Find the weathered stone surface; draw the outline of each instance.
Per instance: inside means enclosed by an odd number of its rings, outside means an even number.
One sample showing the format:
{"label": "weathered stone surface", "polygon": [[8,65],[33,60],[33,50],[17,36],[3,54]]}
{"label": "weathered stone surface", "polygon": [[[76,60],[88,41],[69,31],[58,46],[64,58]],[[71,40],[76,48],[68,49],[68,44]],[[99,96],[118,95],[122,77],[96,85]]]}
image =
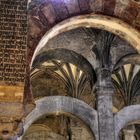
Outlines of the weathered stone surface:
{"label": "weathered stone surface", "polygon": [[113,15],[114,14],[114,10],[116,5],[116,0],[108,0],[110,1],[103,0],[103,5],[102,3],[103,7],[103,12],[107,14],[108,15]]}
{"label": "weathered stone surface", "polygon": [[111,74],[109,69],[104,69],[100,68],[98,72],[98,77],[96,86],[97,90],[96,95],[97,93],[97,102],[98,118],[99,128],[100,136],[100,140],[114,140],[114,125],[112,109],[112,103],[113,89],[111,79]]}
{"label": "weathered stone surface", "polygon": [[50,97],[46,97],[41,99],[36,102],[36,107],[26,118],[24,124],[24,130],[26,131],[31,124],[39,118],[44,115],[50,114],[53,113],[63,113],[63,112],[72,114],[72,115],[76,116],[85,122],[85,123],[93,132],[97,140],[98,140],[98,128],[97,113],[96,111],[83,102],[73,98],[61,96],[54,96]]}

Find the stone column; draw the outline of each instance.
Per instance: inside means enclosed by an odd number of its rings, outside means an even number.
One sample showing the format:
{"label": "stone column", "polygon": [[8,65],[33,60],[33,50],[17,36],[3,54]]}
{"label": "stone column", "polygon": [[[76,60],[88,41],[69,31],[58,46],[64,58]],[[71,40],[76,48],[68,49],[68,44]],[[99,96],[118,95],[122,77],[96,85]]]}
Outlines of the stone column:
{"label": "stone column", "polygon": [[98,113],[99,129],[99,140],[114,140],[114,125],[112,109],[112,96],[114,91],[113,88],[111,78],[111,74],[110,70],[106,69],[100,69],[100,71],[98,71],[98,79],[96,89],[97,87],[97,105]]}
{"label": "stone column", "polygon": [[133,125],[131,128],[125,128],[123,131],[124,140],[136,140],[135,135],[135,129]]}

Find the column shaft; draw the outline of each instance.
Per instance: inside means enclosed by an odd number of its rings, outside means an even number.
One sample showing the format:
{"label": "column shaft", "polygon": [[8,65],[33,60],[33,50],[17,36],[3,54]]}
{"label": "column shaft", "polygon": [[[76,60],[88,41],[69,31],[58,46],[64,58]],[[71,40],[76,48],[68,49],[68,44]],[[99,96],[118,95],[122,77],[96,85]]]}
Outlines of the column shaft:
{"label": "column shaft", "polygon": [[114,124],[112,108],[112,100],[113,90],[111,78],[111,74],[109,70],[104,70],[100,71],[97,83],[97,105],[98,113],[99,129],[99,135],[100,140],[114,140]]}

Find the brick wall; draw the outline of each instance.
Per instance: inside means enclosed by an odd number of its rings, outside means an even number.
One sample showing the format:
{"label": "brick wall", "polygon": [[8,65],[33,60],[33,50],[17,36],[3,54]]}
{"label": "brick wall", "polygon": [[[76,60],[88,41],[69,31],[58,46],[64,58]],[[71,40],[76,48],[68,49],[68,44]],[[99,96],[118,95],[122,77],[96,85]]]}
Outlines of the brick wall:
{"label": "brick wall", "polygon": [[[8,87],[15,86],[21,87],[21,91],[20,92],[18,90],[18,93],[14,93],[12,94],[17,94],[16,96],[20,96],[18,94],[21,92],[22,92],[23,95],[23,88],[25,79],[26,65],[26,61],[27,41],[27,0],[0,0],[0,90],[2,91],[3,87],[4,86]],[[0,93],[0,100],[4,94],[8,94],[5,90]]]}

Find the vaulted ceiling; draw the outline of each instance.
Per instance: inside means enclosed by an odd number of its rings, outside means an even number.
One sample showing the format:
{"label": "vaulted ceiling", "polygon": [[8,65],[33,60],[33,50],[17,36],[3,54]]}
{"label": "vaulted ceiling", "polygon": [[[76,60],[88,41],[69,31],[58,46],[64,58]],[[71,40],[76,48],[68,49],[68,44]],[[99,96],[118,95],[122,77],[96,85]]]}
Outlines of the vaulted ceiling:
{"label": "vaulted ceiling", "polygon": [[[100,67],[109,66],[113,73],[113,80],[116,88],[116,92],[121,92],[114,100],[115,104],[120,104],[119,109],[126,105],[133,104],[131,98],[135,97],[136,92],[132,95],[130,95],[131,88],[128,88],[130,84],[135,87],[136,85],[139,92],[139,86],[137,86],[138,79],[134,78],[139,75],[139,68],[138,68],[139,63],[139,59],[134,59],[138,64],[132,64],[133,60],[130,62],[123,62],[125,61],[123,57],[129,55],[137,54],[137,51],[128,43],[115,35],[105,31],[92,28],[80,28],[62,33],[51,39],[44,48],[43,48],[35,59],[31,75],[32,83],[32,87],[34,98],[40,98],[40,97],[52,94],[65,95],[69,95],[78,98],[82,93],[85,89],[87,93],[94,92],[92,87],[96,82],[96,70]],[[117,18],[129,24],[138,30],[140,30],[140,2],[137,0],[108,0],[110,1],[102,0],[37,0],[33,0],[29,2],[28,9],[28,21],[29,25],[28,40],[28,60],[30,64],[30,62],[37,45],[45,33],[54,26],[58,23],[64,20],[75,16],[93,13]],[[123,101],[116,100],[117,98],[122,99],[122,96],[125,96]],[[37,86],[37,78],[40,82],[40,86]],[[130,78],[128,75],[129,72]],[[129,82],[133,81],[133,83]]]}
{"label": "vaulted ceiling", "polygon": [[[136,100],[139,95],[139,81],[140,81],[139,77],[140,63],[139,56],[134,48],[129,44],[117,36],[105,31],[92,28],[78,28],[58,35],[50,40],[47,45],[43,48],[35,59],[33,65],[31,76],[32,83],[33,95],[35,99],[45,96],[58,95],[71,96],[83,100],[90,105],[95,108],[96,107],[96,103],[95,99],[96,91],[93,87],[96,85],[97,75],[97,70],[102,67],[110,67],[112,73],[112,79],[114,84],[115,90],[114,98],[113,103],[114,107],[119,110],[125,106],[139,103],[139,100]],[[134,87],[136,91],[132,93]]]}

